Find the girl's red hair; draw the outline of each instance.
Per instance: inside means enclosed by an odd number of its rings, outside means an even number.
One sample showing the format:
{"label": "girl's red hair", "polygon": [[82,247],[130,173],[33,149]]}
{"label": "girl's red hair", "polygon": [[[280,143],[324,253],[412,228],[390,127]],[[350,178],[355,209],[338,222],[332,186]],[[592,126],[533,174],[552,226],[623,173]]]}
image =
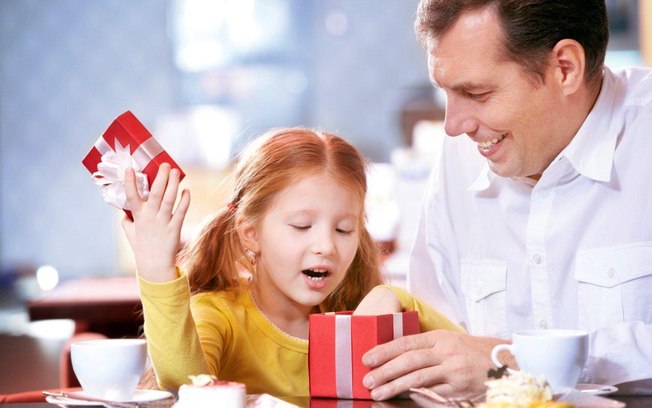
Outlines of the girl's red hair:
{"label": "girl's red hair", "polygon": [[262,218],[276,194],[304,175],[327,172],[356,194],[359,204],[359,243],[357,252],[342,283],[325,300],[318,308],[323,311],[352,310],[373,287],[383,283],[378,264],[378,250],[365,225],[364,199],[367,191],[366,176],[366,159],[352,144],[333,134],[302,128],[286,128],[268,132],[248,145],[240,156],[233,174],[233,186],[227,201],[205,227],[197,238],[182,254],[192,292],[239,290],[244,283],[240,273],[243,266],[254,273],[244,254],[236,230],[235,221],[237,217],[243,217],[253,223]]}

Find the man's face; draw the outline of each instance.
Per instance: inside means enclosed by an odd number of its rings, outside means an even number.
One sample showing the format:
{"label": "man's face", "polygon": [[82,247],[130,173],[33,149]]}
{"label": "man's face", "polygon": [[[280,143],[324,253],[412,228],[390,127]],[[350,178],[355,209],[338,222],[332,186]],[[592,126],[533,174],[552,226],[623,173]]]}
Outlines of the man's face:
{"label": "man's face", "polygon": [[445,131],[452,136],[466,134],[478,144],[478,150],[488,161],[491,169],[500,176],[508,177],[539,176],[569,141],[561,130],[563,105],[561,89],[551,68],[546,68],[544,84],[537,82],[535,77],[519,65],[501,58],[502,42],[502,28],[492,9],[484,9],[464,14],[439,40],[437,44],[429,49],[428,63],[431,80],[445,91],[447,98],[445,121]]}

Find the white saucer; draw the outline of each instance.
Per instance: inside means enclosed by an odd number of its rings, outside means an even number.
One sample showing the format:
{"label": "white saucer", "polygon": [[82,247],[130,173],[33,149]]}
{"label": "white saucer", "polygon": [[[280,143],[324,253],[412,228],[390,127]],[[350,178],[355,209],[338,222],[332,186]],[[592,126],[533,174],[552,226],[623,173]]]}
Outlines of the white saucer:
{"label": "white saucer", "polygon": [[572,404],[577,408],[625,408],[625,403],[597,395],[581,392],[574,391],[558,399]]}
{"label": "white saucer", "polygon": [[[84,396],[83,391],[77,391],[73,392],[68,392],[69,398],[63,397],[58,397],[50,396],[46,397],[46,402],[57,405],[61,407],[75,407],[98,406],[105,406],[102,403],[77,399],[73,398],[76,395]],[[149,402],[171,398],[172,394],[166,391],[158,390],[137,390],[133,399],[129,401],[124,401],[127,403],[140,403]]]}
{"label": "white saucer", "polygon": [[608,395],[618,391],[617,387],[610,385],[606,385],[585,383],[577,384],[575,388],[579,391],[583,393],[595,395]]}

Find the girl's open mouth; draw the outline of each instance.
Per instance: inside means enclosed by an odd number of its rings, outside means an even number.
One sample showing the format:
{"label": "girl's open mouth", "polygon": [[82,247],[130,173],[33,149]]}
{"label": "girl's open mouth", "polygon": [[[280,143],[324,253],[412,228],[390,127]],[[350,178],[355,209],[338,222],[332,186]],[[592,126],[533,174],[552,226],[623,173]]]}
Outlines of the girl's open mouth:
{"label": "girl's open mouth", "polygon": [[328,276],[329,272],[325,270],[311,269],[307,269],[302,271],[302,273],[312,280],[321,280]]}

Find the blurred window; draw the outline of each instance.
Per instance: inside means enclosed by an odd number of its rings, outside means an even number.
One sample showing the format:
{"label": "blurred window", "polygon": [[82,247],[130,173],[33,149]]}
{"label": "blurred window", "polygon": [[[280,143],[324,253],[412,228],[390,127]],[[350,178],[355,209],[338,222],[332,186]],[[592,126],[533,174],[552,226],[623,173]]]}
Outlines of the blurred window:
{"label": "blurred window", "polygon": [[170,16],[170,32],[174,53],[174,62],[178,71],[180,88],[179,93],[182,106],[211,105],[231,110],[242,118],[247,137],[258,134],[271,127],[294,126],[304,122],[307,112],[305,100],[309,83],[306,72],[309,23],[308,19],[310,2],[299,0],[172,0]]}

